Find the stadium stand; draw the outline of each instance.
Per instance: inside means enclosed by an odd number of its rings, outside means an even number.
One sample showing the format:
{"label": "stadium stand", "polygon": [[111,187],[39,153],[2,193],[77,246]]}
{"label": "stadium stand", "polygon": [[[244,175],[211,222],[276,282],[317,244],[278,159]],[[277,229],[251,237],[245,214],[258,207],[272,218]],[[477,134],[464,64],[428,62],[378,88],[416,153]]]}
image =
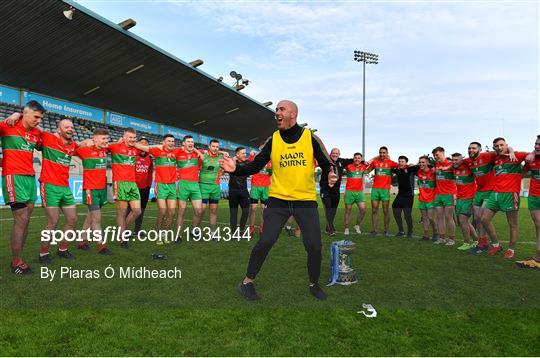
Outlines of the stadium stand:
{"label": "stadium stand", "polygon": [[[122,137],[124,128],[123,127],[92,121],[76,117],[67,116],[52,112],[48,112],[44,115],[41,127],[44,131],[51,132],[55,131],[58,121],[64,118],[72,120],[75,132],[74,139],[77,142],[91,138],[94,128],[107,128],[110,132],[110,141],[115,142]],[[15,105],[8,103],[4,103],[0,102],[0,120],[4,119],[13,113],[22,111],[22,106]],[[161,135],[139,131],[137,131],[138,137],[146,137],[149,141],[150,145],[157,145],[161,143],[162,139]],[[82,176],[82,162],[75,156],[72,160],[70,175],[77,176]],[[34,168],[38,174],[41,170],[41,153],[36,151],[34,161]],[[200,143],[196,143],[197,148],[205,148],[206,146]],[[181,139],[176,138],[176,145],[180,147]],[[108,166],[110,169],[110,156],[108,159]],[[0,145],[0,159],[1,157],[2,149]]]}

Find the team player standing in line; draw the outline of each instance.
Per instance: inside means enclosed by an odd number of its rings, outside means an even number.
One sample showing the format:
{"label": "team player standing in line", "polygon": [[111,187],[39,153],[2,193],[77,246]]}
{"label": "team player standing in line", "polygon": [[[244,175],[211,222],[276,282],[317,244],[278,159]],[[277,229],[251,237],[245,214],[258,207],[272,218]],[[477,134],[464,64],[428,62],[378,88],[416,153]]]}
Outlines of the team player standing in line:
{"label": "team player standing in line", "polygon": [[[444,147],[437,147],[431,151],[436,161],[434,168],[436,177],[435,188],[435,201],[434,201],[438,233],[439,237],[434,243],[437,244],[444,244],[452,247],[455,243],[455,230],[454,213],[457,191],[453,169],[451,163],[446,159]],[[448,233],[448,239],[445,238]]]}
{"label": "team player standing in line", "polygon": [[368,174],[371,170],[375,170],[371,193],[372,215],[372,230],[371,234],[374,236],[377,235],[378,212],[379,204],[382,205],[383,210],[384,228],[383,235],[388,236],[390,220],[389,209],[390,191],[392,176],[392,169],[398,168],[398,164],[388,158],[388,148],[384,146],[379,149],[379,156],[371,160],[367,169]]}
{"label": "team player standing in line", "polygon": [[121,142],[109,144],[109,149],[112,157],[113,197],[116,202],[117,210],[117,225],[122,236],[121,247],[125,249],[129,249],[129,238],[124,233],[135,221],[141,213],[140,193],[136,183],[136,158],[140,151],[135,148],[136,136],[136,131],[132,128],[125,128]]}
{"label": "team player standing in line", "polygon": [[219,161],[221,158],[228,157],[228,153],[220,150],[220,142],[216,139],[211,139],[206,152],[204,153],[201,165],[199,180],[200,189],[202,198],[203,214],[208,206],[209,212],[209,224],[213,233],[216,228],[217,224],[217,218],[218,206],[221,195],[220,179],[223,172],[219,165]]}
{"label": "team player standing in line", "polygon": [[[156,229],[159,233],[162,230],[169,230],[172,224],[176,211],[176,185],[177,173],[176,169],[177,165],[177,152],[175,148],[175,140],[174,136],[170,134],[163,135],[162,146],[153,147],[137,144],[135,146],[138,150],[149,153],[153,158],[155,170],[154,191],[158,206],[158,212],[156,220]],[[167,237],[160,237],[156,244],[162,244],[169,241]]]}
{"label": "team player standing in line", "polygon": [[[42,151],[42,168],[39,180],[40,184],[40,192],[47,219],[47,223],[45,229],[50,231],[55,230],[59,220],[59,211],[61,210],[65,217],[64,232],[75,230],[77,222],[77,215],[74,197],[69,184],[69,171],[72,157],[79,145],[73,141],[73,137],[74,129],[73,124],[70,120],[64,119],[58,122],[56,133],[42,132],[42,141],[39,147]],[[76,257],[68,250],[69,242],[64,238],[59,244],[57,254],[60,258],[69,259],[73,259]],[[50,241],[43,241],[39,253],[39,259],[40,263],[47,264],[51,262],[49,251]]]}
{"label": "team player standing in line", "polygon": [[419,158],[419,168],[416,174],[419,191],[418,204],[422,219],[423,233],[421,240],[426,241],[430,240],[429,229],[431,226],[432,230],[432,239],[435,241],[438,237],[437,225],[434,216],[436,187],[435,180],[436,182],[435,170],[429,167],[429,159],[426,155]]}
{"label": "team player standing in line", "polygon": [[504,138],[499,137],[492,142],[497,155],[493,158],[494,170],[494,183],[493,190],[485,205],[486,209],[482,216],[482,222],[491,242],[491,246],[488,250],[488,255],[493,255],[503,251],[503,247],[499,243],[496,231],[492,223],[492,219],[499,210],[506,214],[507,221],[510,231],[509,247],[504,254],[504,258],[509,259],[513,258],[515,254],[515,245],[517,241],[519,233],[518,228],[518,214],[520,202],[521,181],[523,173],[523,168],[521,164],[524,160],[528,153],[522,152],[514,152],[515,160],[511,157],[509,148]]}
{"label": "team player standing in line", "polygon": [[[13,225],[11,235],[11,244],[12,258],[10,266],[11,270],[14,274],[31,274],[31,269],[22,258],[22,253],[28,234],[28,227],[37,197],[37,190],[33,160],[33,153],[35,148],[41,141],[41,131],[38,127],[46,111],[37,101],[29,101],[25,106],[22,113],[13,113],[6,121],[0,122],[0,136],[2,140],[3,153],[2,170],[2,188],[6,203],[10,206],[13,217]],[[6,122],[10,119],[16,121],[15,125],[11,126]]]}
{"label": "team player standing in line", "polygon": [[[204,157],[202,153],[195,148],[193,136],[189,135],[185,135],[182,141],[182,147],[177,152],[177,168],[178,172],[177,193],[178,206],[177,227],[177,232],[181,233],[181,229],[184,223],[185,212],[187,208],[187,202],[191,201],[194,213],[192,221],[192,227],[198,227],[200,223],[202,215],[202,197],[199,185],[199,171]],[[181,236],[175,239],[178,244],[181,240]]]}
{"label": "team player standing in line", "polygon": [[[79,157],[82,161],[83,171],[83,194],[82,203],[88,207],[88,213],[82,228],[84,230],[101,231],[101,209],[107,202],[107,180],[106,176],[107,164],[107,157],[109,141],[109,133],[107,129],[98,128],[94,130],[92,139],[93,145],[80,147],[76,150],[75,155]],[[106,255],[112,254],[102,239],[97,244],[99,254]],[[78,248],[86,251],[90,249],[89,238],[83,232],[83,241],[78,244]]]}
{"label": "team player standing in line", "polygon": [[463,156],[459,153],[454,153],[452,156],[452,162],[456,184],[457,196],[455,212],[462,232],[464,241],[463,245],[459,246],[457,250],[470,250],[476,246],[476,241],[471,240],[471,236],[476,237],[476,232],[469,220],[472,214],[473,200],[476,190],[476,186],[473,173],[466,164],[463,163]]}
{"label": "team player standing in line", "polygon": [[525,170],[531,172],[531,179],[528,197],[528,207],[535,227],[536,239],[536,255],[531,258],[517,262],[518,266],[525,268],[531,268],[540,269],[540,135],[538,135],[535,142],[534,151],[527,156]]}
{"label": "team player standing in line", "polygon": [[346,178],[347,178],[345,192],[345,196],[344,200],[345,204],[344,225],[344,235],[349,235],[349,222],[353,205],[356,204],[358,208],[358,213],[354,229],[357,234],[361,234],[360,226],[365,214],[365,202],[363,190],[364,190],[364,179],[367,167],[367,165],[363,163],[363,157],[361,153],[354,153],[353,158],[353,162],[345,166]]}

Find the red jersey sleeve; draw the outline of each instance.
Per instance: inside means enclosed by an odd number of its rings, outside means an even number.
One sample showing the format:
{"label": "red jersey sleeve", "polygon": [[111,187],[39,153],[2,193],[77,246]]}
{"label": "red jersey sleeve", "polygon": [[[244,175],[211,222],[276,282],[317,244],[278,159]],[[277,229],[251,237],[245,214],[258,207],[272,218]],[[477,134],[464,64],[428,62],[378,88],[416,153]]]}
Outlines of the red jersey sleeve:
{"label": "red jersey sleeve", "polygon": [[515,152],[515,155],[517,159],[518,163],[519,163],[523,162],[529,153],[527,152]]}
{"label": "red jersey sleeve", "polygon": [[0,137],[4,135],[4,129],[8,127],[8,125],[3,121],[1,121],[0,124]]}
{"label": "red jersey sleeve", "polygon": [[479,155],[491,162],[494,161],[497,156],[496,152],[484,152]]}

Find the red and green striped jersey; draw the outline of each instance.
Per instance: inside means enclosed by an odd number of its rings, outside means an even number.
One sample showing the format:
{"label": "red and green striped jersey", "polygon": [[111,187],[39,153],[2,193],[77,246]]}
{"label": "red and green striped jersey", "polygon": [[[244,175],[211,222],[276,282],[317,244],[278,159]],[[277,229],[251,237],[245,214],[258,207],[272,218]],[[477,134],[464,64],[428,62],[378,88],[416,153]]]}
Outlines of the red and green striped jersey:
{"label": "red and green striped jersey", "polygon": [[198,154],[193,151],[190,153],[180,148],[177,151],[177,159],[178,179],[183,180],[198,182],[199,180],[199,169],[201,162]]}
{"label": "red and green striped jersey", "polygon": [[2,167],[2,175],[35,175],[35,171],[33,167],[33,154],[36,144],[41,143],[41,131],[36,128],[27,131],[22,125],[22,121],[18,121],[14,126],[9,126],[4,122],[0,122],[0,137],[2,137],[3,156]]}
{"label": "red and green striped jersey", "polygon": [[529,195],[531,196],[540,197],[540,155],[536,155],[533,163],[527,163],[526,165],[526,169],[531,172],[531,178],[530,182]]}
{"label": "red and green striped jersey", "polygon": [[158,147],[154,147],[150,148],[149,153],[154,157],[155,177],[155,182],[168,184],[175,183],[177,179],[176,164],[176,150],[168,151],[163,148],[163,146]]}
{"label": "red and green striped jersey", "polygon": [[454,173],[457,190],[457,199],[470,199],[474,198],[475,193],[476,189],[475,179],[473,173],[466,164],[462,164],[459,168],[455,169],[454,167]]}
{"label": "red and green striped jersey", "polygon": [[392,177],[392,169],[398,168],[398,163],[388,159],[382,161],[378,159],[374,159],[371,163],[371,167],[375,169],[374,181],[372,187],[373,188],[390,189]]}
{"label": "red and green striped jersey", "polygon": [[417,182],[419,190],[419,202],[432,202],[435,200],[435,196],[436,190],[435,191],[436,183],[436,178],[434,169],[430,168],[425,172],[420,169],[417,171],[416,175],[418,178]]}
{"label": "red and green striped jersey", "polygon": [[112,167],[113,181],[117,181],[136,182],[136,176],[135,172],[136,158],[140,151],[134,147],[129,147],[124,143],[114,143],[109,145],[109,149],[112,157]]}
{"label": "red and green striped jersey", "polygon": [[[251,176],[251,186],[262,187],[269,187],[271,183],[272,168],[270,160],[258,173]],[[247,160],[252,161],[254,157],[251,157]]]}
{"label": "red and green striped jersey", "polygon": [[[436,187],[436,194],[456,194],[457,190],[455,180],[453,168],[450,162],[446,159],[441,163],[437,162],[435,165]],[[443,168],[445,167],[449,167],[445,170],[438,170],[439,168]]]}
{"label": "red and green striped jersey", "polygon": [[46,132],[42,132],[42,168],[39,180],[42,183],[66,187],[69,187],[69,171],[71,162],[71,158],[77,148],[77,144],[72,141],[67,145],[64,144],[64,140],[58,136],[54,134]]}
{"label": "red and green striped jersey", "polygon": [[478,155],[476,159],[468,158],[464,159],[463,163],[469,167],[473,173],[477,186],[477,190],[482,192],[487,191],[491,191],[493,188],[494,173],[493,170],[493,161],[496,155],[496,152],[483,152]]}
{"label": "red and green striped jersey", "polygon": [[76,149],[75,154],[76,155],[81,158],[83,167],[83,189],[106,189],[106,180],[107,158],[108,149],[99,149],[95,146],[88,147],[87,145]]}
{"label": "red and green striped jersey", "polygon": [[354,163],[350,163],[344,168],[346,172],[346,191],[363,191],[364,187],[364,179],[365,171],[367,167],[365,164],[361,164],[357,167]]}
{"label": "red and green striped jersey", "polygon": [[521,164],[527,155],[529,153],[523,152],[515,152],[515,154],[517,161],[511,163],[509,155],[497,155],[494,160],[494,169],[495,175],[493,191],[503,193],[519,193],[521,190],[521,183],[523,172],[523,168]]}
{"label": "red and green striped jersey", "polygon": [[204,152],[204,159],[201,165],[199,182],[207,184],[219,184],[222,171],[219,165],[219,159],[223,158],[223,155],[219,154],[214,155],[209,151]]}

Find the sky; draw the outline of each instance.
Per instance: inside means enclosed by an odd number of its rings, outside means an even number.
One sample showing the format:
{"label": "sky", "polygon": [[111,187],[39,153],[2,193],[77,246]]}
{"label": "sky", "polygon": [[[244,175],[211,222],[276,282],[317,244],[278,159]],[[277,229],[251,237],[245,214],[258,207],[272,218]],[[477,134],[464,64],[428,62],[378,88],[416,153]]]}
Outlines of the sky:
{"label": "sky", "polygon": [[539,77],[539,1],[215,1],[114,1],[87,0],[77,2],[115,23],[131,17],[138,22],[130,31],[187,62],[199,58],[205,60],[200,69],[214,77],[223,76],[229,85],[235,81],[227,75],[234,69],[252,82],[242,92],[261,102],[272,101],[275,105],[281,99],[291,99],[299,105],[298,121],[316,129],[327,148],[338,147],[345,158],[362,149],[362,64],[353,60],[353,50],[360,50],[379,54],[379,64],[366,65],[366,158],[376,156],[379,146],[388,146],[391,157],[406,155],[413,161],[437,146],[443,146],[449,154],[456,152],[466,153],[468,143],[475,140],[489,146],[495,137],[502,136],[517,150],[531,151],[540,128]]}

